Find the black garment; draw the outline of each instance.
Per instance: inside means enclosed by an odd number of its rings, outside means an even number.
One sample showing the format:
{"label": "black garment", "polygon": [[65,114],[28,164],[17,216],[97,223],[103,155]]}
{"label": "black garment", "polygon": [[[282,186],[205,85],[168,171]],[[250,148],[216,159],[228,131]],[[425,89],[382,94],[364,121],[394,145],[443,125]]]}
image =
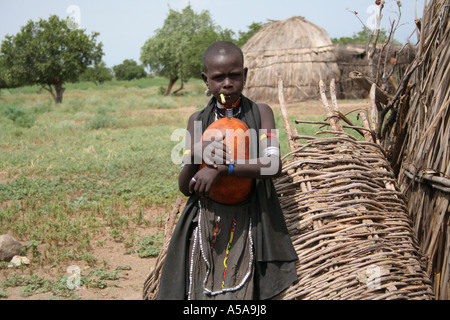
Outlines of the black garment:
{"label": "black garment", "polygon": [[199,199],[199,214],[195,220],[197,225],[191,237],[191,246],[189,250],[189,284],[188,297],[193,300],[254,300],[254,274],[255,266],[253,239],[252,234],[253,228],[250,229],[252,216],[249,212],[250,202],[246,201],[235,205],[222,204],[208,198]]}
{"label": "black garment", "polygon": [[[298,258],[289,236],[283,215],[272,179],[257,179],[250,198],[250,211],[252,215],[253,239],[256,264],[255,265],[255,292],[254,299],[259,300],[270,299],[283,291],[297,279],[295,264]],[[158,299],[165,300],[173,299],[180,300],[186,299],[189,279],[187,269],[189,253],[189,241],[193,230],[192,223],[197,214],[198,208],[198,196],[191,195],[175,228],[167,253],[161,276]],[[258,106],[243,95],[241,100],[242,114],[242,120],[250,127],[259,132],[260,126],[260,116]],[[207,107],[201,111],[197,119],[202,121],[202,132],[214,121],[214,106],[217,101],[213,97]],[[257,150],[251,150],[249,154],[254,155]]]}

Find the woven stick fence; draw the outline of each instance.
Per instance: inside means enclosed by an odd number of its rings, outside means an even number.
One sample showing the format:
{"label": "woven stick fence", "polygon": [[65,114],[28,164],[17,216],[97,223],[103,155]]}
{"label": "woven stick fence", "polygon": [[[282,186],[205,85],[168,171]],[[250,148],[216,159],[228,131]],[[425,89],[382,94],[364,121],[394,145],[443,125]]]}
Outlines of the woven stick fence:
{"label": "woven stick fence", "polygon": [[[373,139],[371,126],[364,113],[360,113],[366,127],[357,128],[352,124],[346,126],[341,123],[335,93],[334,80],[330,87],[332,108],[328,103],[323,82],[319,83],[322,103],[327,113],[331,130],[320,130],[317,137],[305,137],[288,130],[288,136],[299,143],[291,144],[291,152],[284,157],[282,176],[275,183],[290,235],[299,259],[297,266],[298,281],[280,295],[277,299],[433,299],[431,283],[426,274],[419,247],[414,234],[403,195],[398,191],[395,178],[383,150]],[[352,127],[363,133],[367,140],[361,141],[343,131],[343,127]],[[280,87],[280,107],[284,109],[283,89]],[[319,136],[328,133],[328,138]]]}

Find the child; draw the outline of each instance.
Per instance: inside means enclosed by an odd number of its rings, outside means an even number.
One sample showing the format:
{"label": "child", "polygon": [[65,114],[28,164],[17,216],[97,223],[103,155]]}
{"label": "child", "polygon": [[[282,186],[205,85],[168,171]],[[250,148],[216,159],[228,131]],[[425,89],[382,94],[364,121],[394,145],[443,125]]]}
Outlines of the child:
{"label": "child", "polygon": [[[297,279],[295,262],[298,258],[289,237],[272,179],[281,173],[281,164],[279,146],[275,131],[274,115],[270,107],[263,103],[256,104],[242,95],[247,76],[243,54],[240,48],[230,42],[216,42],[205,51],[203,61],[205,70],[202,77],[212,97],[206,108],[191,115],[187,127],[187,136],[194,139],[186,139],[186,149],[179,178],[179,190],[189,198],[172,237],[168,250],[161,277],[158,299],[270,299],[281,292]],[[229,156],[229,150],[222,142],[225,137],[219,137],[213,141],[201,141],[201,135],[211,123],[224,116],[240,118],[250,129],[260,133],[257,139],[252,139],[252,161],[241,161],[234,163]],[[253,179],[253,188],[249,199],[236,205],[222,204],[211,200],[208,196],[212,187],[222,175],[231,175]],[[208,164],[199,171],[199,165],[202,161]]]}

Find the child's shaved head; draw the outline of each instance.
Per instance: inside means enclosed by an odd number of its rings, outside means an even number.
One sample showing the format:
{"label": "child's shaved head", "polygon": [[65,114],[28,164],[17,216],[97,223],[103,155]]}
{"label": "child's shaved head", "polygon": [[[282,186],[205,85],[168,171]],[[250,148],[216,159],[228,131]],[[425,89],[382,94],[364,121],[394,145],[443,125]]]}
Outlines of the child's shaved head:
{"label": "child's shaved head", "polygon": [[208,47],[203,56],[203,62],[205,70],[206,73],[207,71],[207,66],[209,62],[209,59],[213,56],[221,55],[238,54],[240,57],[242,61],[242,67],[244,64],[244,56],[242,50],[235,44],[231,42],[227,41],[219,41],[221,42],[216,42],[212,44],[212,45]]}

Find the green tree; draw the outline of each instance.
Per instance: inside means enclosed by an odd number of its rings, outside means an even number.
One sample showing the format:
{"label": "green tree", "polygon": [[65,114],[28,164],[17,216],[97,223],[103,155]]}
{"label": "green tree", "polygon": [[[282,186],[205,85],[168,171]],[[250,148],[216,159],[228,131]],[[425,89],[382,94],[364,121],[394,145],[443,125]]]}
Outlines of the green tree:
{"label": "green tree", "polygon": [[[352,37],[348,37],[332,38],[332,42],[338,44],[368,44],[369,40],[373,42],[374,31],[371,30],[366,27],[362,27],[364,28],[358,32],[353,34]],[[387,40],[388,36],[388,32],[384,29],[380,29],[379,35],[378,38],[377,43],[383,43]]]}
{"label": "green tree", "polygon": [[91,81],[98,85],[98,84],[102,85],[105,81],[109,81],[113,79],[112,71],[111,69],[106,67],[106,64],[102,61],[101,63],[92,67],[88,67],[85,71],[80,77],[80,80],[85,81]]}
{"label": "green tree", "polygon": [[76,82],[89,65],[99,64],[103,55],[102,43],[96,43],[97,33],[93,33],[89,36],[79,29],[71,29],[68,20],[60,19],[55,15],[51,15],[48,20],[41,19],[37,22],[30,21],[14,36],[7,36],[1,46],[0,55],[3,59],[8,77],[20,86],[38,84],[50,92],[56,103],[62,103],[64,90],[63,84],[67,82]]}
{"label": "green tree", "polygon": [[0,92],[1,90],[1,89],[8,88],[8,86],[6,80],[6,74],[3,59],[4,61],[3,57],[0,56]]}
{"label": "green tree", "polygon": [[130,80],[144,78],[147,76],[144,66],[140,65],[137,64],[137,62],[131,59],[125,59],[122,64],[114,66],[113,69],[117,80]]}
{"label": "green tree", "polygon": [[199,77],[203,69],[202,58],[203,53],[209,45],[216,41],[227,40],[232,41],[234,33],[228,29],[222,30],[222,28],[215,25],[208,11],[205,10],[198,14],[194,12],[190,5],[179,12],[171,8],[162,28],[156,30],[155,35],[151,38],[147,40],[141,50],[141,60],[152,71],[161,76],[169,78],[169,83],[164,95],[168,95],[171,91],[175,83],[180,79],[181,85],[179,91],[188,80],[193,77]]}
{"label": "green tree", "polygon": [[11,76],[7,69],[6,70],[5,57],[1,55],[0,56],[0,89],[13,88],[18,87],[18,85],[16,81]]}
{"label": "green tree", "polygon": [[7,88],[7,86],[6,81],[2,78],[1,71],[0,72],[0,90],[6,88]]}
{"label": "green tree", "polygon": [[236,44],[240,47],[241,47],[257,32],[266,24],[259,22],[254,22],[249,26],[248,27],[248,31],[244,32],[243,31],[239,31],[239,38]]}

